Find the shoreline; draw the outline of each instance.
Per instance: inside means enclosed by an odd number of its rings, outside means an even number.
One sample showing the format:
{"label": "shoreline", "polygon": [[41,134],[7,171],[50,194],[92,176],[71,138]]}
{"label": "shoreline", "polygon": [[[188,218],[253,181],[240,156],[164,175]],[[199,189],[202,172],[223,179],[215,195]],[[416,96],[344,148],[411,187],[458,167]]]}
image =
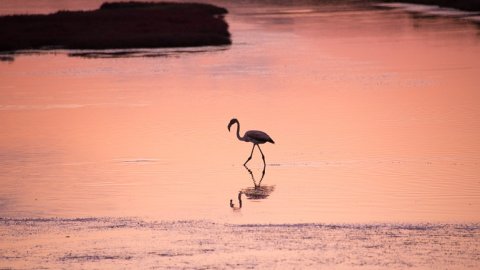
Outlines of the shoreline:
{"label": "shoreline", "polygon": [[118,3],[105,3],[98,9],[90,11],[59,11],[55,13],[44,15],[14,15],[0,16],[0,35],[2,39],[0,46],[0,53],[12,53],[23,50],[86,49],[96,50],[109,49],[154,48],[170,48],[227,45],[231,44],[230,34],[224,16],[228,11],[224,8],[208,4],[192,3],[178,3],[120,2]]}
{"label": "shoreline", "polygon": [[452,8],[464,11],[471,11],[475,12],[480,11],[480,0],[460,0],[456,1],[446,0],[383,0],[379,3],[402,3],[417,4],[437,6],[447,8]]}

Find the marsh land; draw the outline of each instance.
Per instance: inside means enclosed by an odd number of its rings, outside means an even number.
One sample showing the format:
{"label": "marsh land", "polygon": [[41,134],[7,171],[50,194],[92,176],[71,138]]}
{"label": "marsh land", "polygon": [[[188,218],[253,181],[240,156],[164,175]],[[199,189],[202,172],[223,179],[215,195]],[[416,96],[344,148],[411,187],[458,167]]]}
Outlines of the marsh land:
{"label": "marsh land", "polygon": [[12,51],[30,49],[100,49],[133,48],[176,47],[185,47],[215,45],[225,45],[231,43],[228,25],[222,17],[227,13],[226,9],[209,4],[191,3],[165,3],[128,2],[124,3],[104,3],[99,9],[91,11],[61,11],[46,15],[13,15],[0,17],[0,35],[2,39],[0,46],[0,51]]}

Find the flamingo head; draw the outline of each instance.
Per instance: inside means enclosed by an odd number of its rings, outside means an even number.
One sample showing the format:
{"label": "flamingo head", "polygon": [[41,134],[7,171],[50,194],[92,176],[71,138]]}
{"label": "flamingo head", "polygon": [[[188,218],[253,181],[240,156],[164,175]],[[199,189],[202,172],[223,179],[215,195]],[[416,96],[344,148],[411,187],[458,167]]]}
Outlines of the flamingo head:
{"label": "flamingo head", "polygon": [[228,125],[228,130],[230,131],[231,126],[236,123],[238,123],[238,120],[236,118],[232,118],[234,119],[231,119]]}

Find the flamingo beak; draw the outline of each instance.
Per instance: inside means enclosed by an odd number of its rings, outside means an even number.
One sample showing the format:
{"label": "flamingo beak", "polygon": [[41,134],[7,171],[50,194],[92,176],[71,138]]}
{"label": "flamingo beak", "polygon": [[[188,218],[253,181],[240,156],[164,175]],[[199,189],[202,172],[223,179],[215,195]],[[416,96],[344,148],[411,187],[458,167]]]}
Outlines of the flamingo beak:
{"label": "flamingo beak", "polygon": [[227,125],[229,132],[231,127],[231,126],[237,122],[235,121],[239,122],[235,119],[233,119],[229,122],[228,127]]}

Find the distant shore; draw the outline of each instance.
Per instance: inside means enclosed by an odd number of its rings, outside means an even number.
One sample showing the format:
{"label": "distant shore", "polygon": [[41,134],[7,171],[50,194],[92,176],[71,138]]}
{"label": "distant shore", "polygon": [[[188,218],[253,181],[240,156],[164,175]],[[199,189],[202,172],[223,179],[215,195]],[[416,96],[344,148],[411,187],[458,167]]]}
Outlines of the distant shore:
{"label": "distant shore", "polygon": [[466,11],[480,11],[480,0],[383,0],[383,2],[398,2],[418,4],[433,5],[435,5],[443,7],[448,7]]}
{"label": "distant shore", "polygon": [[139,48],[179,47],[185,47],[232,44],[228,30],[228,25],[224,19],[224,15],[228,13],[227,9],[208,4],[190,3],[175,3],[121,2],[117,3],[104,3],[99,9],[91,11],[61,11],[46,15],[12,15],[0,17],[0,52],[14,52],[20,50],[43,49],[116,49]]}

